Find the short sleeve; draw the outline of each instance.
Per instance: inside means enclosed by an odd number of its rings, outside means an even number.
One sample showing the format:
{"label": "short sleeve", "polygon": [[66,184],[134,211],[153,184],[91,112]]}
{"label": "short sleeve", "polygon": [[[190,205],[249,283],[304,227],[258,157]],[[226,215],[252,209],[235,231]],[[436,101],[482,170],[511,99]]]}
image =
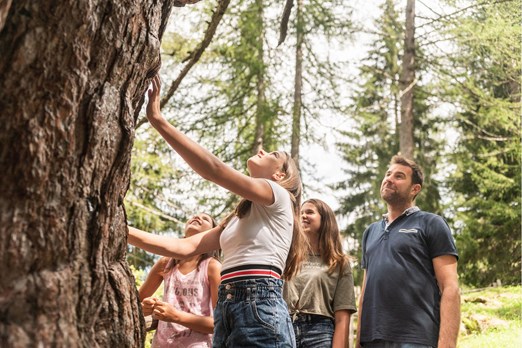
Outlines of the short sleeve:
{"label": "short sleeve", "polygon": [[452,235],[451,231],[446,221],[441,217],[437,215],[432,214],[430,219],[429,219],[426,227],[428,240],[428,248],[430,256],[432,259],[439,256],[446,255],[454,255],[458,260],[458,254],[454,239]]}
{"label": "short sleeve", "polygon": [[347,310],[351,313],[356,312],[356,302],[354,290],[354,284],[352,272],[351,267],[349,263],[347,263],[339,279],[334,296],[333,305],[333,311]]}

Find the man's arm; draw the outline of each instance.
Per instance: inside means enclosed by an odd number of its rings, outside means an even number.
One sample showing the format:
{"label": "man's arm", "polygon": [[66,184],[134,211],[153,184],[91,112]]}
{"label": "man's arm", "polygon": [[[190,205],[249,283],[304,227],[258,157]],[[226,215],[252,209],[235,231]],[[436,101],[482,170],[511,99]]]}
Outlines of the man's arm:
{"label": "man's arm", "polygon": [[358,313],[357,326],[356,344],[356,348],[360,348],[361,347],[360,343],[361,331],[361,323],[363,307],[363,299],[365,290],[366,280],[366,271],[364,268],[363,273],[363,278],[361,286],[361,291],[359,299]]}
{"label": "man's arm", "polygon": [[441,294],[440,313],[440,325],[438,345],[439,348],[455,348],[457,341],[460,325],[460,291],[458,283],[457,266],[457,258],[452,255],[443,255],[433,259],[433,263],[435,274]]}

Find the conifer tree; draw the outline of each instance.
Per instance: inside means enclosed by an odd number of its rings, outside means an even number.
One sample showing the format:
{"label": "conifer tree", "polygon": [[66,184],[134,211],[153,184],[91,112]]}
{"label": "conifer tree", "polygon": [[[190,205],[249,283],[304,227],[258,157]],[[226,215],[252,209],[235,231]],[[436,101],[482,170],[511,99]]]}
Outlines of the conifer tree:
{"label": "conifer tree", "polygon": [[456,213],[457,243],[460,253],[459,267],[461,278],[467,285],[486,286],[498,280],[505,284],[520,284],[521,252],[520,234],[521,206],[520,90],[521,62],[521,13],[519,1],[506,1],[494,4],[475,1],[468,11],[457,19],[450,18],[447,22],[447,32],[457,48],[454,54],[449,57],[449,69],[445,70],[448,96],[458,107],[455,118],[460,135],[451,163],[456,164],[450,183],[455,195],[452,206]]}
{"label": "conifer tree", "polygon": [[[340,183],[335,187],[345,192],[339,211],[348,218],[349,224],[346,233],[353,239],[360,242],[363,232],[369,224],[379,219],[386,212],[384,204],[380,198],[380,185],[389,164],[391,157],[399,152],[400,140],[400,91],[401,61],[404,27],[393,0],[386,0],[380,7],[382,14],[375,24],[376,36],[372,46],[360,69],[360,78],[362,82],[357,86],[353,102],[352,116],[354,125],[351,131],[342,131],[347,141],[339,144],[339,148],[346,163],[348,180]],[[435,164],[440,155],[441,142],[436,138],[439,131],[436,118],[429,112],[431,107],[428,100],[430,85],[423,81],[423,77],[426,73],[425,68],[417,64],[417,74],[419,82],[415,86],[416,97],[413,104],[414,130],[415,160],[425,169],[427,179],[416,201],[422,209],[437,213],[441,211],[438,184],[431,175],[436,169]],[[418,48],[414,51],[422,55],[422,50]],[[360,248],[357,253],[360,257]]]}

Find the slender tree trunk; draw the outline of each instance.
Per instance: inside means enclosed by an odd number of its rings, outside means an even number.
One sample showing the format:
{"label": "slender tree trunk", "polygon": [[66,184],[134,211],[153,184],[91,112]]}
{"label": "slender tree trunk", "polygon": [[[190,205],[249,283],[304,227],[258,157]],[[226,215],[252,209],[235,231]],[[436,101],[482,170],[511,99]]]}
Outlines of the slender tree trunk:
{"label": "slender tree trunk", "polygon": [[129,184],[130,155],[134,136],[134,122],[141,107],[149,79],[159,67],[160,38],[172,7],[171,1],[133,1],[17,0],[0,6],[0,107],[2,118],[0,129],[0,166],[1,170],[0,224],[0,347],[143,347],[144,323],[132,274],[125,260],[127,244],[126,220],[123,199]]}
{"label": "slender tree trunk", "polygon": [[295,76],[294,89],[294,98],[293,113],[292,126],[291,149],[291,156],[299,169],[299,157],[301,133],[302,100],[302,82],[303,78],[302,74],[303,56],[304,29],[303,16],[303,0],[297,0],[296,22],[297,20],[296,33],[297,37],[296,48]]}
{"label": "slender tree trunk", "polygon": [[257,51],[260,68],[257,74],[257,87],[256,85],[257,92],[256,119],[255,132],[254,145],[252,149],[252,153],[255,154],[264,147],[264,140],[266,128],[267,109],[266,100],[266,90],[265,73],[266,71],[264,61],[264,5],[263,0],[256,0],[256,7],[258,12],[259,34],[257,44]]}
{"label": "slender tree trunk", "polygon": [[400,151],[402,155],[408,158],[413,158],[414,150],[413,125],[414,116],[413,113],[413,105],[415,77],[415,44],[414,40],[415,30],[415,0],[407,0],[406,15],[406,27],[404,45],[404,51],[400,83],[401,97],[401,113],[400,136]]}

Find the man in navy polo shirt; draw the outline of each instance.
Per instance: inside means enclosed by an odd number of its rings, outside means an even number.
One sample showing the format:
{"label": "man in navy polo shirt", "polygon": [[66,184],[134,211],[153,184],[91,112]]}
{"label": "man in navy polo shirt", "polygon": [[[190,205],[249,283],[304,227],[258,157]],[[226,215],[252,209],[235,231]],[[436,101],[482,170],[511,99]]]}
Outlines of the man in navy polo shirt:
{"label": "man in navy polo shirt", "polygon": [[458,255],[450,229],[444,219],[437,215],[422,211],[415,204],[415,198],[422,188],[423,180],[423,173],[420,167],[413,161],[401,156],[394,156],[382,182],[380,191],[382,199],[387,203],[387,211],[382,220],[370,225],[364,233],[362,243],[362,265],[364,275],[359,307],[359,319],[357,341],[357,346],[367,348],[424,348],[428,347],[455,348],[460,324],[460,294],[457,276],[457,265]]}

